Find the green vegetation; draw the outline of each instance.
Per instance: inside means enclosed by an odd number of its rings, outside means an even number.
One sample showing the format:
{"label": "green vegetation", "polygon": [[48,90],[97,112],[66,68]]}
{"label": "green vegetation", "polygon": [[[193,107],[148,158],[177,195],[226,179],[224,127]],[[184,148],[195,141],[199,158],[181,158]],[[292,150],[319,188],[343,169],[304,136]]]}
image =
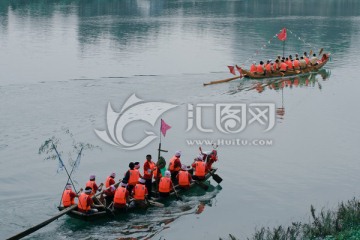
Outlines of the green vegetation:
{"label": "green vegetation", "polygon": [[[354,199],[339,204],[336,210],[326,210],[322,209],[319,214],[315,213],[315,208],[311,205],[311,213],[312,219],[310,223],[305,223],[297,222],[287,227],[280,226],[272,229],[263,227],[255,232],[255,234],[247,240],[296,240],[300,239],[309,240],[356,240],[360,239],[360,201],[354,198]],[[229,233],[229,239],[233,240],[238,239]]]}

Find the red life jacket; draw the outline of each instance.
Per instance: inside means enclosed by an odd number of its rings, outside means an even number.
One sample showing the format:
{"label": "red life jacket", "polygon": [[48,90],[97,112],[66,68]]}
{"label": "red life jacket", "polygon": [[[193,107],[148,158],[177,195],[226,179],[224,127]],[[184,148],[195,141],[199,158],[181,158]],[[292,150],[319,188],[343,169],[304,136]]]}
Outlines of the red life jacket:
{"label": "red life jacket", "polygon": [[115,182],[114,177],[113,179],[110,175],[106,180],[105,187],[108,188],[109,188],[111,184],[112,186]]}
{"label": "red life jacket", "polygon": [[134,199],[137,200],[143,200],[145,199],[146,189],[145,185],[143,185],[138,183],[138,184],[135,185],[134,190]]}
{"label": "red life jacket", "polygon": [[265,68],[267,72],[271,72],[271,65],[272,64],[268,63]]}
{"label": "red life jacket", "polygon": [[304,57],[304,61],[305,59],[307,66],[309,64],[310,60],[306,57]]}
{"label": "red life jacket", "polygon": [[96,191],[94,187],[96,184],[96,182],[94,181],[89,180],[86,184],[86,187],[91,187],[92,189],[92,191],[90,195],[91,196],[95,195]]}
{"label": "red life jacket", "polygon": [[72,191],[71,189],[68,189],[63,192],[62,201],[64,207],[67,207],[71,205],[75,204],[74,199],[75,198],[71,198],[70,193],[71,195]]}
{"label": "red life jacket", "polygon": [[114,203],[121,204],[126,204],[126,195],[127,189],[123,187],[120,187],[116,189],[114,197]]}
{"label": "red life jacket", "polygon": [[178,176],[178,180],[179,186],[184,187],[186,187],[190,185],[189,177],[189,173],[186,171],[180,171]]}
{"label": "red life jacket", "polygon": [[[150,173],[144,169],[144,174],[143,178],[146,179],[152,179],[153,173],[154,172],[150,172]],[[147,160],[144,165],[147,164],[149,164],[150,169],[153,170],[157,167],[156,166],[155,163],[151,161],[150,164]]]}
{"label": "red life jacket", "polygon": [[134,170],[129,170],[130,174],[130,176],[128,182],[129,185],[133,185],[133,186],[137,184],[139,177],[140,179],[140,174],[138,170],[136,169],[132,169]]}
{"label": "red life jacket", "polygon": [[280,70],[282,71],[286,71],[288,66],[285,62],[282,62],[280,66]]}
{"label": "red life jacket", "polygon": [[273,65],[273,71],[277,71],[277,64],[275,62]]}
{"label": "red life jacket", "polygon": [[179,167],[179,166],[175,168],[175,160],[179,159],[178,157],[174,156],[170,159],[169,164],[169,170],[172,171],[179,171],[181,167]]}
{"label": "red life jacket", "polygon": [[79,209],[86,212],[87,211],[91,209],[91,206],[88,206],[87,203],[88,198],[91,197],[91,196],[84,193],[81,193],[79,197],[78,208]]}
{"label": "red life jacket", "polygon": [[257,67],[257,71],[255,72],[262,74],[264,73],[264,70],[263,65],[259,64]]}
{"label": "red life jacket", "polygon": [[250,72],[253,73],[255,73],[257,70],[257,66],[256,68],[255,64],[252,64],[250,68]]}
{"label": "red life jacket", "polygon": [[300,69],[300,64],[299,60],[294,60],[294,69]]}
{"label": "red life jacket", "polygon": [[195,164],[195,167],[194,176],[200,177],[204,177],[205,176],[206,168],[206,163],[201,161],[197,161]]}
{"label": "red life jacket", "polygon": [[159,187],[159,192],[165,193],[169,193],[171,189],[171,182],[170,178],[166,177],[162,177],[160,180]]}
{"label": "red life jacket", "polygon": [[286,63],[288,67],[288,69],[293,69],[293,64],[291,60],[288,60]]}

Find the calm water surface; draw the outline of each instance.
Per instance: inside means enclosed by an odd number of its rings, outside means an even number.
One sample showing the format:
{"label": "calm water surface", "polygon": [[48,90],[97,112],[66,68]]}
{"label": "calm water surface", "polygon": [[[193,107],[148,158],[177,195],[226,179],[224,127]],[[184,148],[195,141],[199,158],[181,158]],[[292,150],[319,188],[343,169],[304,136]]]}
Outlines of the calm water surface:
{"label": "calm water surface", "polygon": [[[61,149],[66,160],[71,140],[64,132],[68,128],[77,140],[100,146],[103,150],[85,151],[80,167],[73,176],[78,186],[83,186],[89,174],[96,173],[99,181],[104,181],[112,171],[116,171],[118,179],[125,172],[129,161],[144,161],[145,154],[156,156],[157,140],[139,151],[128,151],[106,144],[95,135],[94,130],[106,128],[106,109],[109,101],[117,112],[132,92],[145,101],[162,101],[180,105],[162,116],[172,127],[163,140],[163,147],[170,152],[164,155],[168,160],[174,151],[181,149],[183,162],[190,164],[198,153],[197,146],[189,146],[185,139],[269,139],[273,141],[272,146],[219,146],[218,173],[224,180],[219,187],[211,180],[212,187],[206,192],[196,188],[185,195],[183,202],[169,202],[164,209],[152,208],[145,214],[135,213],[114,220],[90,224],[63,217],[32,235],[29,239],[113,239],[124,237],[163,239],[217,239],[230,233],[242,238],[250,237],[255,228],[309,220],[309,205],[335,207],[338,202],[358,195],[359,169],[359,126],[360,119],[358,90],[360,86],[357,70],[360,63],[360,2],[355,0],[285,1],[160,1],[125,0],[121,1],[72,1],[0,1],[0,193],[0,238],[9,237],[54,215],[66,178],[65,173],[56,174],[57,162],[43,159],[37,152],[40,145],[53,135],[62,139]],[[282,44],[273,36],[284,27],[288,27],[288,39],[285,48],[287,54],[313,50],[317,53],[321,47],[332,53],[332,59],[321,74],[275,82],[246,80],[239,80],[219,85],[203,87],[204,82],[231,77],[226,66],[236,64],[248,66],[250,58],[264,60],[282,53]],[[276,104],[278,115],[275,127],[266,134],[259,125],[249,126],[239,134],[203,133],[196,129],[186,132],[187,103],[240,103],[268,102]],[[143,130],[153,130],[152,125],[131,126],[124,134],[142,134]],[[208,118],[204,125],[214,127],[214,121]]]}

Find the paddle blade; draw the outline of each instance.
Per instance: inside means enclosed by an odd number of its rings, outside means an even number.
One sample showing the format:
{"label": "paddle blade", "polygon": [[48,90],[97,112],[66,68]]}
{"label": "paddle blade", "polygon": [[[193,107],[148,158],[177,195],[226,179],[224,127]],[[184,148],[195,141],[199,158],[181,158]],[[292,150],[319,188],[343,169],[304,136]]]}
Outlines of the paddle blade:
{"label": "paddle blade", "polygon": [[212,174],[213,179],[219,184],[221,183],[223,179],[218,175],[216,174]]}
{"label": "paddle blade", "polygon": [[321,48],[318,55],[319,56],[322,54],[323,50],[323,48]]}
{"label": "paddle blade", "polygon": [[310,57],[311,57],[313,53],[312,49],[311,51],[310,49],[309,56]]}

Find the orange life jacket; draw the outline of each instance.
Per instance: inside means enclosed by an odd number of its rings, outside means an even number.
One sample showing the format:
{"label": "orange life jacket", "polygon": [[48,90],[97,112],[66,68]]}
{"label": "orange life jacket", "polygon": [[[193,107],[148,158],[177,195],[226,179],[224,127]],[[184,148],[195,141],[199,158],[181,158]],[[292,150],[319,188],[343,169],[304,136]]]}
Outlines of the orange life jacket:
{"label": "orange life jacket", "polygon": [[81,193],[79,197],[78,208],[79,209],[85,211],[85,212],[91,209],[91,206],[88,206],[87,203],[87,199],[92,196],[82,193]]}
{"label": "orange life jacket", "polygon": [[178,177],[178,182],[179,186],[185,187],[183,186],[189,186],[190,184],[189,177],[189,173],[186,171],[180,171]]}
{"label": "orange life jacket", "polygon": [[288,60],[286,63],[288,67],[288,69],[293,69],[293,64],[291,60]]}
{"label": "orange life jacket", "polygon": [[204,177],[205,176],[206,168],[206,163],[204,162],[198,161],[195,163],[195,167],[194,176],[200,177]]}
{"label": "orange life jacket", "polygon": [[171,189],[171,182],[170,178],[166,177],[162,177],[160,180],[159,187],[159,192],[165,193],[169,193]]}
{"label": "orange life jacket", "polygon": [[277,64],[275,62],[273,65],[273,71],[277,71]]}
{"label": "orange life jacket", "polygon": [[159,168],[156,168],[153,173],[155,179],[156,177],[160,179],[162,176],[161,172]]}
{"label": "orange life jacket", "polygon": [[110,181],[115,179],[109,176],[106,180],[105,187],[107,188],[111,187],[109,186],[113,184],[110,184]]}
{"label": "orange life jacket", "polygon": [[175,162],[176,159],[177,161],[178,157],[174,156],[170,159],[169,164],[169,170],[172,171],[179,171],[180,169],[180,167],[174,168]]}
{"label": "orange life jacket", "polygon": [[134,188],[134,199],[137,200],[144,200],[145,198],[146,189],[145,185],[140,184],[136,184]]}
{"label": "orange life jacket", "polygon": [[114,203],[121,204],[126,204],[126,195],[127,189],[123,187],[120,187],[116,189],[114,197]]}
{"label": "orange life jacket", "polygon": [[132,169],[134,170],[129,170],[130,174],[130,176],[128,182],[129,185],[133,185],[133,186],[137,184],[139,177],[140,179],[140,174],[138,170],[136,169]]}
{"label": "orange life jacket", "polygon": [[75,204],[74,199],[73,197],[72,200],[70,195],[72,191],[73,190],[68,189],[63,192],[62,201],[64,207],[67,207],[71,205]]}
{"label": "orange life jacket", "polygon": [[296,69],[300,69],[300,64],[299,60],[294,60],[294,68]]}
{"label": "orange life jacket", "polygon": [[304,61],[305,59],[307,66],[309,64],[310,60],[306,57],[304,57]]}
{"label": "orange life jacket", "polygon": [[255,73],[257,70],[257,66],[256,68],[255,64],[252,64],[250,68],[250,72],[253,73]]}
{"label": "orange life jacket", "polygon": [[[144,169],[144,176],[142,176],[146,179],[152,179],[153,173],[153,172],[150,173]],[[156,167],[155,163],[151,161],[150,163],[148,162],[144,163],[147,164],[151,165],[150,166],[150,169],[153,170],[155,169],[153,168],[157,168]]]}
{"label": "orange life jacket", "polygon": [[91,187],[92,188],[92,192],[91,192],[90,196],[93,196],[96,192],[94,188],[94,185],[97,183],[94,181],[89,180],[86,184],[86,187]]}
{"label": "orange life jacket", "polygon": [[268,63],[265,68],[267,72],[271,72],[271,65],[272,64]]}
{"label": "orange life jacket", "polygon": [[286,71],[288,66],[285,62],[282,62],[280,66],[280,70],[282,71]]}
{"label": "orange life jacket", "polygon": [[264,71],[263,65],[259,64],[257,67],[257,71],[256,72],[261,74],[265,72]]}

